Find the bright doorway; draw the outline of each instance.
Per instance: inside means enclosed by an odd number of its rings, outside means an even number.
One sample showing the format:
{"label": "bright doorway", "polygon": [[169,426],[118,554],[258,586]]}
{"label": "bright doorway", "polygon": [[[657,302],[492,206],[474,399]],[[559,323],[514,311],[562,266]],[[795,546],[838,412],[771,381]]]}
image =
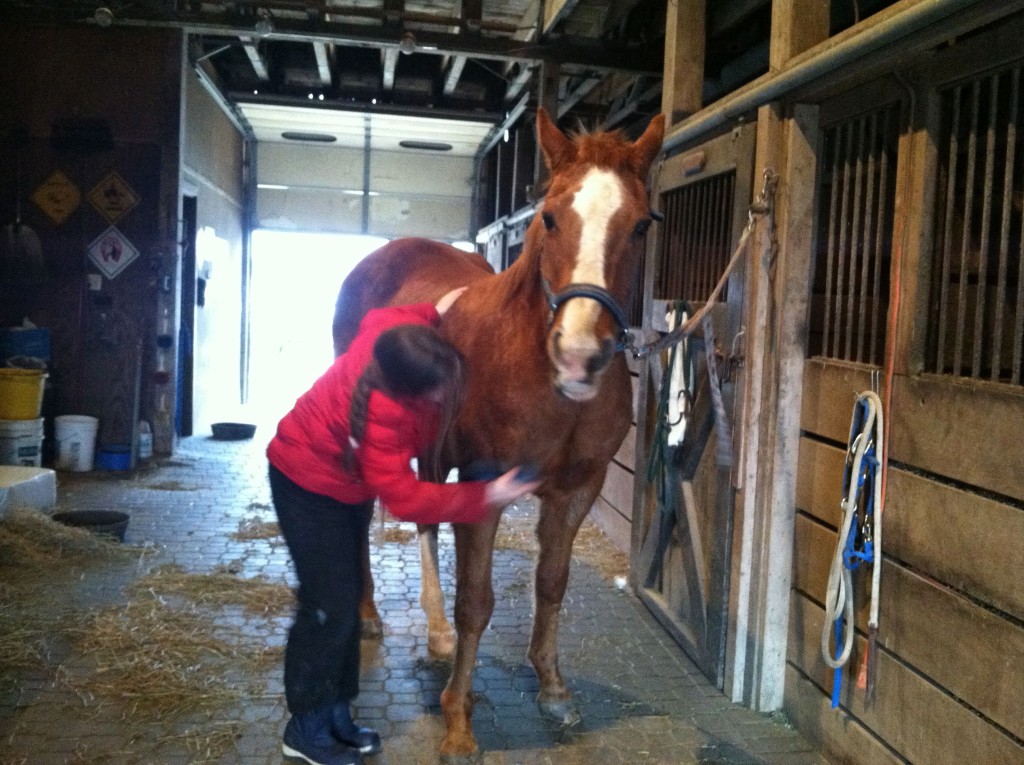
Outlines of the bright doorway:
{"label": "bright doorway", "polygon": [[293,232],[261,229],[252,233],[251,332],[249,379],[249,402],[246,407],[246,418],[260,426],[260,431],[269,438],[275,430],[277,422],[334,360],[331,329],[336,298],[343,280],[361,259],[388,240],[365,236]]}

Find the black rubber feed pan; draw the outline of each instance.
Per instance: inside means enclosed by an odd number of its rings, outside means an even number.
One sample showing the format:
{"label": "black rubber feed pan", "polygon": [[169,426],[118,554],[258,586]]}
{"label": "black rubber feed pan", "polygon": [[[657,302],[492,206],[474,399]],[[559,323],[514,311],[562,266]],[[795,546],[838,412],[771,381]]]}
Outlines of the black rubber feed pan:
{"label": "black rubber feed pan", "polygon": [[76,510],[56,513],[52,516],[54,520],[67,526],[80,528],[98,534],[114,537],[119,541],[123,542],[129,521],[129,514],[117,511],[91,510]]}
{"label": "black rubber feed pan", "polygon": [[212,435],[215,440],[244,440],[252,438],[255,434],[256,428],[255,424],[227,422],[212,423]]}

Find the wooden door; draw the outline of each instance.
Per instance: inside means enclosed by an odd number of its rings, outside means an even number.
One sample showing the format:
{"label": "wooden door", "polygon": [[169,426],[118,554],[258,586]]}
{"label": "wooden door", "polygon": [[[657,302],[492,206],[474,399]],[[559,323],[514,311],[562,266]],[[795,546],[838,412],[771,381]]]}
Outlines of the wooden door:
{"label": "wooden door", "polygon": [[[723,686],[728,618],[730,560],[734,500],[733,461],[733,426],[740,410],[736,397],[741,370],[743,277],[736,273],[703,329],[675,352],[686,356],[692,375],[683,439],[674,446],[666,445],[667,427],[657,427],[658,403],[666,388],[664,370],[671,361],[670,351],[648,361],[642,379],[638,441],[642,444],[636,474],[638,483],[647,482],[634,509],[635,526],[632,573],[639,597],[718,688]],[[723,272],[745,226],[751,197],[754,138],[753,124],[713,140],[698,149],[665,160],[658,172],[652,201],[665,216],[653,252],[648,255],[649,328],[666,331],[668,308],[683,300],[694,310],[700,307]]]}

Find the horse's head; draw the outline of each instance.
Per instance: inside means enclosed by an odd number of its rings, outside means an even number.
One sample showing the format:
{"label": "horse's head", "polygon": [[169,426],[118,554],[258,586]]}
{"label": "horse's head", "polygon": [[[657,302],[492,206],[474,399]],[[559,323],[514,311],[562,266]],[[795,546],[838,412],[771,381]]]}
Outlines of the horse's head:
{"label": "horse's head", "polygon": [[555,370],[555,385],[561,393],[572,400],[585,401],[595,397],[600,376],[613,357],[626,324],[622,309],[629,296],[644,238],[652,218],[646,188],[646,175],[663,142],[664,116],[657,115],[637,142],[631,144],[618,133],[594,133],[568,138],[555,125],[542,108],[537,117],[538,140],[552,177],[543,205],[531,225],[530,242],[539,252],[541,277],[553,315],[546,348]]}

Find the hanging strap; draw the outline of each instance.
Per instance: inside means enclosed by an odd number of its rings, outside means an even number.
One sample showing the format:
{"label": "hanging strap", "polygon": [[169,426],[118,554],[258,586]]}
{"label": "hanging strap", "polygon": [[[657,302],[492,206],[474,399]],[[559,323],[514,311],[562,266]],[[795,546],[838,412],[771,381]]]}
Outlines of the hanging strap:
{"label": "hanging strap", "polygon": [[879,477],[883,447],[883,417],[881,399],[872,391],[864,391],[855,400],[843,480],[842,516],[836,550],[830,569],[825,598],[826,616],[821,639],[822,654],[826,663],[834,669],[832,708],[838,708],[842,682],[842,669],[851,654],[854,637],[854,601],[852,572],[864,562],[873,565],[869,619],[869,630],[872,636],[877,633],[881,566],[881,526],[876,521],[881,515],[881,483]]}

